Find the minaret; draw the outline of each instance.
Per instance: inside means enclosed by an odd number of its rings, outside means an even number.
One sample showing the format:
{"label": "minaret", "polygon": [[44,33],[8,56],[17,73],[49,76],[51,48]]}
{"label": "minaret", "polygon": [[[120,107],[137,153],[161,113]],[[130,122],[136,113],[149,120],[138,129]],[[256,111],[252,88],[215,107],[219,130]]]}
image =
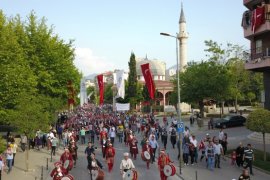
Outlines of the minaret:
{"label": "minaret", "polygon": [[187,46],[188,34],[186,30],[186,21],[183,9],[183,4],[181,4],[181,10],[179,22],[179,32],[178,36],[179,40],[179,48],[180,60],[179,58],[180,64],[179,62],[180,68],[180,72],[182,72],[186,66],[187,64]]}

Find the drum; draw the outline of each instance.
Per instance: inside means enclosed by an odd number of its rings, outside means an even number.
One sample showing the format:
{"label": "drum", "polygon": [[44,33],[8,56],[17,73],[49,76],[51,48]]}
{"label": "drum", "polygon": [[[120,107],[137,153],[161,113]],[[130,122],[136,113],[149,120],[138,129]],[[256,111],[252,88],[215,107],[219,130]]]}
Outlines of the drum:
{"label": "drum", "polygon": [[131,180],[138,180],[138,174],[136,170],[133,170],[133,179]]}
{"label": "drum", "polygon": [[128,170],[125,174],[125,180],[133,180],[133,171],[132,170]]}
{"label": "drum", "polygon": [[145,152],[142,152],[141,156],[143,161],[150,161],[151,157],[149,152],[147,151],[143,151]]}
{"label": "drum", "polygon": [[60,179],[62,180],[74,180],[74,177],[72,175],[68,174],[69,175],[65,175],[65,176]]}
{"label": "drum", "polygon": [[104,176],[105,176],[104,172],[101,170],[92,170],[92,179],[95,180],[104,180]]}
{"label": "drum", "polygon": [[176,172],[176,169],[174,165],[165,165],[164,169],[163,170],[163,171],[165,175],[165,176],[169,177],[170,176],[174,176]]}

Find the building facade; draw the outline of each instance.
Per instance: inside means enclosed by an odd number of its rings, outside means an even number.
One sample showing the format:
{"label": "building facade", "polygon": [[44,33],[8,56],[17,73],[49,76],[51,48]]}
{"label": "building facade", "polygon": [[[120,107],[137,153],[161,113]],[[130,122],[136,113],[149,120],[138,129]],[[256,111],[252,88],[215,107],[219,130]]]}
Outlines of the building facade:
{"label": "building facade", "polygon": [[243,14],[242,21],[242,25],[244,33],[244,37],[250,41],[250,50],[246,53],[247,59],[245,64],[245,68],[252,71],[257,72],[263,72],[264,92],[264,107],[270,110],[270,4],[269,0],[243,0],[243,4],[247,9]]}

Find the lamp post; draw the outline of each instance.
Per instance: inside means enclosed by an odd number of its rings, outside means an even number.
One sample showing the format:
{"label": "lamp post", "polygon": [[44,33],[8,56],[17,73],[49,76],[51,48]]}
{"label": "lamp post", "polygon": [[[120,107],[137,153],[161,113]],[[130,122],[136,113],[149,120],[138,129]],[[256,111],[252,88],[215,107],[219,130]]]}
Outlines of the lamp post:
{"label": "lamp post", "polygon": [[[180,93],[180,82],[179,73],[180,73],[179,69],[179,65],[178,48],[178,43],[179,37],[177,32],[175,36],[167,33],[160,33],[160,35],[167,36],[175,38],[176,42],[176,54],[177,70],[176,74],[177,82],[177,100],[178,98],[177,107],[178,123],[182,122],[181,117],[180,102],[181,104]],[[182,153],[181,149],[182,147],[182,136],[181,132],[178,133],[180,146],[179,149],[179,171],[181,175],[182,173],[181,169]]]}

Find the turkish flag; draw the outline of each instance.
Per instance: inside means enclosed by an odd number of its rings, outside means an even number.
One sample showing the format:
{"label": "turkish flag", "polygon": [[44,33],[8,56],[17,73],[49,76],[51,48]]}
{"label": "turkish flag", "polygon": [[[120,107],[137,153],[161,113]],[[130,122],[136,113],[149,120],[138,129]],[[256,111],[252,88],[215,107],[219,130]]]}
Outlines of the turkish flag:
{"label": "turkish flag", "polygon": [[155,87],[154,82],[152,78],[151,72],[149,67],[149,63],[145,64],[142,64],[141,67],[142,73],[144,77],[147,88],[149,93],[149,97],[152,99],[154,99],[155,91]]}
{"label": "turkish flag", "polygon": [[100,99],[99,104],[102,105],[104,101],[104,86],[103,79],[103,75],[101,74],[102,75],[98,75],[97,77],[99,89]]}
{"label": "turkish flag", "polygon": [[259,26],[265,23],[265,6],[261,7],[257,7],[254,11],[253,9],[252,16],[252,28],[253,34]]}

